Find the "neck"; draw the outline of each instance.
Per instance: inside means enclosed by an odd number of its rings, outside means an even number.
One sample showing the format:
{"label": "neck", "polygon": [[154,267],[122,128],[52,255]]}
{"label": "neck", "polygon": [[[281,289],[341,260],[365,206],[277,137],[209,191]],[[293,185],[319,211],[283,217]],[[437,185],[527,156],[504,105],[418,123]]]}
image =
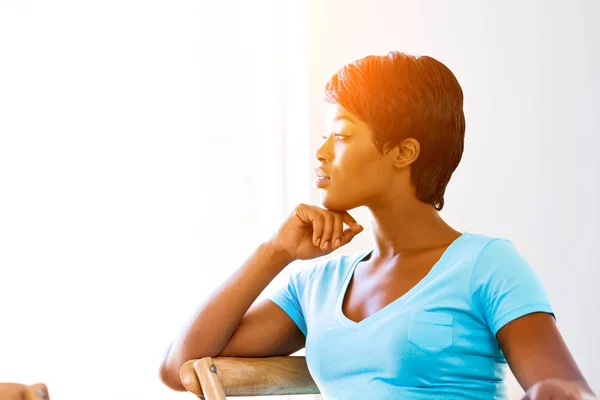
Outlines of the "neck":
{"label": "neck", "polygon": [[371,218],[371,224],[375,245],[373,257],[383,259],[392,258],[399,255],[429,250],[448,245],[461,234],[449,226],[440,216],[437,210],[432,206],[416,200],[394,201],[378,207],[369,207]]}

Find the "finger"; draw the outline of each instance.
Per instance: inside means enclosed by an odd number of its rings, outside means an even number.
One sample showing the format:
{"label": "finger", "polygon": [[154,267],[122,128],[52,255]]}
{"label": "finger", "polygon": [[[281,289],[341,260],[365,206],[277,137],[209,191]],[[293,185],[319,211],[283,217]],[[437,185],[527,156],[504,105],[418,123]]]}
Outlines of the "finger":
{"label": "finger", "polygon": [[526,393],[527,400],[548,400],[552,399],[552,387],[545,384],[540,384],[539,382],[533,385]]}
{"label": "finger", "polygon": [[333,213],[334,221],[332,237],[331,239],[332,249],[337,249],[341,244],[341,239],[343,232],[343,216],[339,213]]}
{"label": "finger", "polygon": [[311,214],[311,217],[313,229],[313,234],[312,241],[315,246],[320,247],[321,241],[321,237],[323,233],[325,222],[323,217],[320,213],[316,212],[313,214]]}
{"label": "finger", "polygon": [[361,225],[357,223],[357,221],[346,211],[341,214],[342,216],[343,222],[347,224],[352,230],[356,232],[360,232],[362,229],[360,229]]}
{"label": "finger", "polygon": [[358,232],[356,232],[349,228],[344,230],[342,235],[340,247],[344,246],[345,245],[350,242],[353,238],[361,232],[362,232],[362,226]]}
{"label": "finger", "polygon": [[321,214],[324,219],[324,226],[323,233],[321,236],[321,248],[324,250],[328,250],[332,247],[330,242],[332,233],[333,233],[334,218],[331,212],[327,211],[323,211]]}
{"label": "finger", "polygon": [[311,206],[304,204],[299,204],[295,210],[295,214],[303,223],[308,225],[312,225],[313,234],[312,235],[312,243],[316,246],[320,246],[320,238],[322,234],[323,230],[324,222],[323,217],[319,210]]}

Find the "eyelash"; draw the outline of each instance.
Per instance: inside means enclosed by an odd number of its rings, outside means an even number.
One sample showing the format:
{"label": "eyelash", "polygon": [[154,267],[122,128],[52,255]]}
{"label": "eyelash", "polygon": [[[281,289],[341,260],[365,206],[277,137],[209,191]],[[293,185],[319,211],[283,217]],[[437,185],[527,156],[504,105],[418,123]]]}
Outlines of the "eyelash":
{"label": "eyelash", "polygon": [[[337,141],[341,141],[347,138],[347,137],[342,135],[336,134],[334,134],[334,138],[335,137]],[[321,137],[326,140],[327,140],[327,136],[323,135]]]}

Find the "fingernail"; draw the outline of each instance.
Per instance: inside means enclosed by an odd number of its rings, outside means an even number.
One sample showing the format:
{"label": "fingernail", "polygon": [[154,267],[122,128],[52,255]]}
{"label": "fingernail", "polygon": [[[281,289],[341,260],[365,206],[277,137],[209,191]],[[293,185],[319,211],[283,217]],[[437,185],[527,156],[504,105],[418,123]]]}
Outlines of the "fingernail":
{"label": "fingernail", "polygon": [[335,244],[335,246],[336,248],[340,246],[340,239],[336,239]]}
{"label": "fingernail", "polygon": [[322,239],[318,238],[316,242],[316,246],[319,246],[320,244],[320,240]]}
{"label": "fingernail", "polygon": [[323,245],[323,247],[326,251],[328,249],[329,243],[327,240]]}

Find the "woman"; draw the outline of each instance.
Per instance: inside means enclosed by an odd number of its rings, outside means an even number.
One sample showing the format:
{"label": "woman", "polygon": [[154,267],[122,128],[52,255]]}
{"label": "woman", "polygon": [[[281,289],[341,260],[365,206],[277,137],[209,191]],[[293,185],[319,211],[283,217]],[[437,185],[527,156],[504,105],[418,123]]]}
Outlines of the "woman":
{"label": "woman", "polygon": [[[429,399],[506,399],[504,380],[506,361],[531,399],[572,399],[594,396],[558,332],[550,302],[538,276],[509,240],[458,231],[449,226],[438,213],[444,206],[444,191],[462,156],[465,126],[462,91],[452,72],[435,59],[392,52],[385,56],[369,56],[343,67],[326,85],[328,131],[316,155],[321,166],[315,170],[324,208],[300,204],[270,240],[261,244],[240,268],[207,301],[169,349],[160,371],[163,381],[174,390],[183,390],[178,371],[185,360],[211,356],[261,357],[291,354],[306,346],[306,358],[312,376],[326,398]],[[374,246],[370,250],[333,259],[293,273],[287,285],[262,302],[253,303],[274,277],[292,261],[320,257],[350,242],[362,229],[347,211],[363,205],[370,211]]]}

